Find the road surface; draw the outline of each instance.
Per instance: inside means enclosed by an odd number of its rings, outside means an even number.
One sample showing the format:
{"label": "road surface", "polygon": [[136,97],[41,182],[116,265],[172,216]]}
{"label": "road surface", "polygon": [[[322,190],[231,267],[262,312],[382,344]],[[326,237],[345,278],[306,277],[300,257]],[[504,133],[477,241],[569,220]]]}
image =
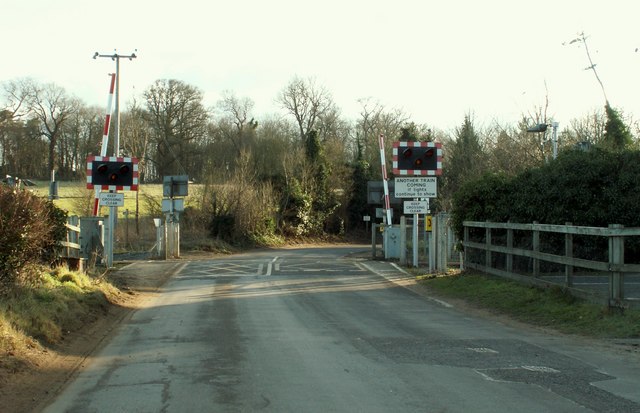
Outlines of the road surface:
{"label": "road surface", "polygon": [[573,338],[555,336],[471,315],[444,301],[421,295],[387,280],[403,276],[401,272],[389,263],[349,257],[355,247],[270,250],[217,259],[186,262],[155,299],[125,321],[117,333],[45,411],[50,412],[435,412],[640,412],[640,356]]}

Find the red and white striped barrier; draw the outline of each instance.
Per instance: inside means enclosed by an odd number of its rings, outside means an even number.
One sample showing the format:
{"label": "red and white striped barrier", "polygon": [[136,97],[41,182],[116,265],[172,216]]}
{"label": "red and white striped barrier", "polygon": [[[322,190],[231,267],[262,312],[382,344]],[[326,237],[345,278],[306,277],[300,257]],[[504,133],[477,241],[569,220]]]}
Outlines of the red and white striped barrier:
{"label": "red and white striped barrier", "polygon": [[[108,143],[108,138],[110,125],[110,121],[112,113],[112,106],[116,76],[115,72],[110,74],[111,79],[110,84],[108,100],[105,118],[101,148],[100,153],[101,156],[106,156]],[[99,211],[99,198],[100,188],[96,187],[95,189],[95,193],[93,209],[93,216],[97,216]]]}
{"label": "red and white striped barrier", "polygon": [[381,162],[383,183],[384,193],[384,205],[385,207],[387,220],[386,225],[392,225],[391,217],[390,200],[388,184],[388,180],[386,166],[386,162],[384,148],[384,135],[380,133],[379,137],[380,155]]}

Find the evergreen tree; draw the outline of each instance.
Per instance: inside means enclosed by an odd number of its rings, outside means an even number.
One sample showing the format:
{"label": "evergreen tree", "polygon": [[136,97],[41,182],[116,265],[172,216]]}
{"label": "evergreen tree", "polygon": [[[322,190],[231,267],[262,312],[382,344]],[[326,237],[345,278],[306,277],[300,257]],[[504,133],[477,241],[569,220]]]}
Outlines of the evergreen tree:
{"label": "evergreen tree", "polygon": [[447,151],[448,155],[444,164],[444,185],[441,200],[446,207],[455,193],[459,190],[464,183],[481,175],[487,170],[487,159],[482,146],[480,137],[474,126],[473,121],[469,115],[466,115],[462,125],[456,129],[455,141],[450,144]]}
{"label": "evergreen tree", "polygon": [[319,233],[327,229],[326,227],[331,216],[339,204],[329,185],[328,179],[330,174],[330,169],[324,154],[323,146],[316,130],[311,130],[307,135],[305,146],[305,154],[308,162],[311,166],[311,172],[314,179],[313,185],[308,194],[312,199],[311,210],[311,221],[309,226],[310,232]]}
{"label": "evergreen tree", "polygon": [[371,178],[371,169],[370,165],[364,158],[362,144],[361,140],[357,140],[357,157],[353,167],[351,195],[349,202],[348,215],[349,224],[352,228],[358,225],[364,215],[369,212],[368,199],[368,182]]}
{"label": "evergreen tree", "polygon": [[605,131],[603,144],[606,148],[619,151],[628,147],[632,143],[632,138],[629,129],[615,109],[611,107],[608,101],[605,107],[607,119],[605,126]]}

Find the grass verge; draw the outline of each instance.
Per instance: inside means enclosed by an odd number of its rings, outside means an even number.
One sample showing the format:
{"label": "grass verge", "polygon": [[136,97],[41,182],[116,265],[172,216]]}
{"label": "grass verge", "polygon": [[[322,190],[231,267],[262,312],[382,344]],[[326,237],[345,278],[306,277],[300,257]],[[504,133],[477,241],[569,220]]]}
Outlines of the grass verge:
{"label": "grass verge", "polygon": [[474,272],[464,272],[459,274],[423,279],[419,282],[441,295],[464,300],[469,303],[513,318],[529,324],[551,328],[562,332],[597,338],[640,338],[640,311],[635,309],[627,309],[623,311],[612,310],[574,297],[560,287],[552,287],[542,288],[523,285],[510,280]]}
{"label": "grass verge", "polygon": [[43,267],[34,267],[29,270],[38,272],[39,278],[37,285],[16,287],[0,298],[0,367],[18,370],[20,364],[26,362],[23,356],[31,350],[58,344],[67,332],[79,329],[87,322],[97,318],[108,309],[109,303],[119,294],[118,290],[109,283],[99,278],[94,278],[84,273],[71,271],[63,267],[51,269]]}

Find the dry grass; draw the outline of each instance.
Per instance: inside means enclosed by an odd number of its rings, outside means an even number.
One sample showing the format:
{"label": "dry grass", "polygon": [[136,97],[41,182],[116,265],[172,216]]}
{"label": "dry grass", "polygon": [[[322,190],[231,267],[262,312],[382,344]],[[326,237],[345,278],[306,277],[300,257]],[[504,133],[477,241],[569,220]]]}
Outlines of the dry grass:
{"label": "dry grass", "polygon": [[106,308],[109,301],[120,293],[109,283],[81,272],[75,272],[63,267],[48,269],[41,267],[33,271],[38,271],[40,281],[37,285],[16,287],[13,291],[3,296],[0,302],[0,349],[8,353],[13,351],[19,353],[26,347],[36,346],[36,340],[46,344],[55,344],[60,341],[65,331],[76,329],[88,320],[97,317],[96,311]]}

